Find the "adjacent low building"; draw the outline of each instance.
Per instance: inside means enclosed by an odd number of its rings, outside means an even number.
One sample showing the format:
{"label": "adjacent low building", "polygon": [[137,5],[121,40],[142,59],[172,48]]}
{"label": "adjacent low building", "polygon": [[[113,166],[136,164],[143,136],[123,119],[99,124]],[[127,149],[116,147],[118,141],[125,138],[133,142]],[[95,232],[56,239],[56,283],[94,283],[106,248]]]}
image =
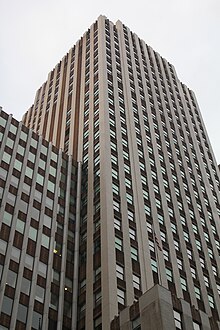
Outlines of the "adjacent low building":
{"label": "adjacent low building", "polygon": [[76,165],[71,158],[48,142],[1,110],[0,111],[0,199],[1,204],[0,215],[0,309],[1,313],[0,324],[0,329],[55,329],[60,324],[61,329],[70,329],[73,303],[74,254],[76,205]]}

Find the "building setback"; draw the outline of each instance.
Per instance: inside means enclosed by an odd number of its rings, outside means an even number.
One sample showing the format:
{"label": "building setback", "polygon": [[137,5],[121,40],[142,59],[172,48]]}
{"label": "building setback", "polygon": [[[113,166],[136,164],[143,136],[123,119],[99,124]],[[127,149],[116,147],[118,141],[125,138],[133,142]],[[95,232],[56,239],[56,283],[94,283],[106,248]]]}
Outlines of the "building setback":
{"label": "building setback", "polygon": [[[77,321],[75,317],[76,305],[72,306],[72,325],[69,329],[110,329],[111,322],[126,306],[130,306],[141,297],[139,303],[144,302],[147,294],[152,298],[152,292],[160,296],[168,292],[167,302],[173,297],[198,312],[191,312],[191,326],[197,329],[218,329],[220,309],[220,238],[219,172],[194,93],[178,80],[174,67],[119,21],[115,25],[105,17],[101,16],[49,74],[48,79],[36,93],[35,102],[22,118],[24,124],[69,155],[78,163],[79,177],[82,162],[82,180],[77,180],[81,190],[80,207],[76,213],[80,220],[80,245],[75,244],[75,256],[79,255],[79,267],[74,276],[74,283],[78,280]],[[175,324],[178,329],[191,329],[174,318],[169,324]],[[179,307],[175,312],[184,317],[185,311]],[[122,324],[123,310],[115,324]],[[48,315],[41,312],[43,323]],[[57,329],[62,329],[61,323],[57,323]]]}
{"label": "building setback", "polygon": [[207,316],[204,312],[196,310],[196,309],[183,299],[177,299],[176,296],[172,295],[170,291],[159,285],[155,285],[140,297],[137,302],[121,311],[118,317],[115,317],[111,324],[111,330],[116,330],[120,329],[127,330],[133,329],[138,330],[143,329],[160,330],[168,330],[185,329],[189,330],[210,329],[219,329],[214,319]]}

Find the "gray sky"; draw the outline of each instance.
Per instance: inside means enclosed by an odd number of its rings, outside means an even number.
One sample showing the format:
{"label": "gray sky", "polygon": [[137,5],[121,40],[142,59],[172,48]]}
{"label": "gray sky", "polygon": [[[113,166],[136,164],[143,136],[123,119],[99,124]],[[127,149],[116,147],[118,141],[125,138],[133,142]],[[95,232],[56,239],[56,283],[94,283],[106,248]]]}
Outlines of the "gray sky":
{"label": "gray sky", "polygon": [[34,100],[35,92],[48,77],[46,76],[97,18],[101,14],[106,15],[111,21],[115,22],[119,19],[148,44],[174,65],[181,81],[195,92],[218,163],[220,163],[220,145],[219,141],[220,119],[220,95],[219,91],[220,81],[220,45],[219,41],[220,29],[220,0],[150,0],[133,1],[117,0],[103,1],[49,0],[0,0],[0,104],[6,112],[13,114],[16,119],[20,120],[24,112],[30,107]]}

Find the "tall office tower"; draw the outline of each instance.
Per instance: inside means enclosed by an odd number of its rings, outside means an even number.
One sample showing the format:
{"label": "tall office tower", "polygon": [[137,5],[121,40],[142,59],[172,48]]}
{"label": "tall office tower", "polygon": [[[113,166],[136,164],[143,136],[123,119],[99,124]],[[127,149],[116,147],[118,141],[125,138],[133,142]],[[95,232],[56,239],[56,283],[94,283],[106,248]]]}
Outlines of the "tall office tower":
{"label": "tall office tower", "polygon": [[74,303],[76,296],[73,289],[74,277],[74,249],[76,206],[76,167],[71,158],[56,148],[7,114],[0,110],[0,243],[0,329],[38,329],[71,329],[72,320],[70,315],[74,315]]}
{"label": "tall office tower", "polygon": [[48,79],[37,92],[34,104],[23,117],[23,123],[40,134],[72,156],[74,160],[83,162],[81,208],[81,229],[78,312],[78,329],[101,329],[109,329],[110,321],[126,306],[130,306],[144,293],[158,283],[179,299],[186,301],[191,307],[191,314],[195,308],[217,322],[220,312],[220,239],[219,173],[201,116],[194,93],[181,83],[177,76],[174,67],[119,21],[115,25],[104,16],[100,16],[97,20],[48,76]]}

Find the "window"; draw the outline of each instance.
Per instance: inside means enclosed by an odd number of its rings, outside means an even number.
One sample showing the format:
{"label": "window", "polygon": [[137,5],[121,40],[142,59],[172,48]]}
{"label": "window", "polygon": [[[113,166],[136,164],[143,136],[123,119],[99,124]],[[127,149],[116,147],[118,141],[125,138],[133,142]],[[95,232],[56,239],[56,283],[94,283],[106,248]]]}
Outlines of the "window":
{"label": "window", "polygon": [[115,218],[114,221],[114,228],[120,231],[121,229],[121,221],[119,219]]}
{"label": "window", "polygon": [[135,275],[134,273],[133,275],[133,287],[137,289],[138,290],[142,289],[141,288],[140,283],[140,277]]}
{"label": "window", "polygon": [[27,313],[27,307],[19,303],[18,307],[17,318],[20,321],[24,323],[26,323]]}
{"label": "window", "polygon": [[35,298],[36,300],[42,302],[43,304],[44,299],[44,295],[45,289],[38,285],[36,285]]}
{"label": "window", "polygon": [[34,311],[33,310],[32,323],[32,327],[35,329],[37,329],[41,328],[42,320],[42,315]]}
{"label": "window", "polygon": [[131,258],[136,261],[138,261],[138,250],[135,248],[131,246]]}
{"label": "window", "polygon": [[128,210],[128,218],[130,221],[134,221],[134,213],[132,211]]}
{"label": "window", "polygon": [[124,171],[129,174],[130,174],[130,169],[129,165],[125,164],[124,165]]}
{"label": "window", "polygon": [[53,275],[52,273],[53,277],[53,282],[59,285],[60,281],[60,273],[57,271],[53,270]]}
{"label": "window", "polygon": [[98,252],[101,248],[101,246],[100,237],[98,237],[94,242],[94,247],[93,245],[94,249],[94,254]]}
{"label": "window", "polygon": [[189,259],[192,259],[192,251],[188,249],[187,250],[187,254]]}
{"label": "window", "polygon": [[170,226],[171,224],[171,229],[173,233],[174,233],[178,232],[176,231],[176,227],[175,223],[171,222]]}
{"label": "window", "polygon": [[[7,171],[2,168],[1,167],[0,177],[5,181],[6,181],[7,175],[8,174]],[[3,193],[4,192],[2,192],[1,197]],[[3,191],[2,187],[1,190]]]}
{"label": "window", "polygon": [[18,170],[19,171],[21,171],[22,165],[22,163],[16,159],[15,158],[14,167],[14,168]]}
{"label": "window", "polygon": [[174,214],[173,209],[172,210],[169,206],[168,208],[168,212],[171,217],[173,217]]}
{"label": "window", "polygon": [[94,330],[101,330],[102,328],[102,321],[101,316],[99,317],[94,320]]}
{"label": "window", "polygon": [[41,159],[39,159],[39,167],[40,167],[44,170],[46,166],[46,162]]}
{"label": "window", "polygon": [[43,153],[46,157],[47,153],[47,147],[45,147],[42,143],[41,148],[42,155]]}
{"label": "window", "polygon": [[37,172],[36,182],[41,185],[43,186],[44,181],[44,177],[38,173]]}
{"label": "window", "polygon": [[102,291],[97,291],[99,292],[94,293],[94,301],[95,305],[99,305],[101,302],[101,297],[102,299],[101,292]]}
{"label": "window", "polygon": [[27,167],[26,166],[25,175],[31,179],[32,179],[33,175],[33,170],[31,168]]}
{"label": "window", "polygon": [[161,201],[157,199],[155,199],[155,203],[157,208],[161,208]]}
{"label": "window", "polygon": [[183,268],[183,264],[182,260],[177,258],[177,265],[180,270],[184,269]]}
{"label": "window", "polygon": [[147,231],[151,233],[152,231],[152,224],[147,221],[146,223],[147,227]]}
{"label": "window", "polygon": [[211,248],[208,248],[208,251],[209,257],[213,259],[213,252]]}
{"label": "window", "polygon": [[23,187],[22,185],[23,190],[26,194],[30,194],[30,191],[31,187],[25,183],[23,183]]}
{"label": "window", "polygon": [[123,251],[123,246],[122,239],[121,239],[117,237],[115,237],[115,248],[121,251]]}
{"label": "window", "polygon": [[6,296],[3,297],[2,307],[1,311],[4,313],[8,315],[11,315],[13,300],[10,298]]}
{"label": "window", "polygon": [[[39,141],[34,140],[36,139],[31,138],[31,146],[35,148],[36,150],[38,142]],[[22,131],[21,132],[21,140],[22,138],[25,142],[27,139],[27,134]]]}
{"label": "window", "polygon": [[115,211],[120,212],[120,205],[117,201],[113,200],[113,207]]}
{"label": "window", "polygon": [[118,172],[116,170],[112,169],[112,177],[116,179],[117,181],[118,177]]}
{"label": "window", "polygon": [[187,291],[187,283],[185,279],[181,277],[180,276],[180,280],[181,286],[183,291]]}
{"label": "window", "polygon": [[125,179],[125,185],[129,188],[131,188],[132,184],[131,186],[131,180],[130,180],[126,178]]}
{"label": "window", "polygon": [[149,240],[149,250],[153,252],[155,252],[155,245],[153,241]]}
{"label": "window", "polygon": [[167,280],[171,282],[173,281],[172,272],[172,270],[167,268],[166,267],[166,272]]}
{"label": "window", "polygon": [[94,272],[94,282],[95,282],[101,278],[101,267],[99,267],[95,269]]}
{"label": "window", "polygon": [[53,293],[51,293],[50,306],[52,308],[56,310],[58,309],[58,307],[59,297]]}
{"label": "window", "polygon": [[185,241],[189,242],[189,234],[187,232],[183,231],[183,234]]}
{"label": "window", "polygon": [[194,224],[192,224],[192,226],[194,233],[198,233],[198,229],[196,225]]}
{"label": "window", "polygon": [[[85,303],[79,307],[79,314],[81,315],[85,315],[86,305]],[[80,318],[81,318],[81,317],[80,316]]]}
{"label": "window", "polygon": [[193,321],[193,329],[196,330],[200,330],[201,328],[199,324],[197,322]]}
{"label": "window", "polygon": [[34,228],[30,226],[29,231],[29,233],[28,237],[34,241],[36,241],[37,235],[37,229]]}
{"label": "window", "polygon": [[35,161],[35,155],[33,153],[29,152],[28,156],[28,160],[32,162],[33,164]]}
{"label": "window", "polygon": [[54,193],[55,189],[55,184],[50,181],[48,181],[47,185],[47,189],[53,193]]}
{"label": "window", "polygon": [[164,224],[164,219],[163,215],[159,214],[157,214],[158,220],[160,224]]}
{"label": "window", "polygon": [[117,157],[116,157],[113,155],[111,155],[112,164],[113,163],[117,165]]}
{"label": "window", "polygon": [[192,277],[195,278],[196,278],[196,269],[194,267],[190,267]]}
{"label": "window", "polygon": [[10,164],[11,157],[12,156],[7,153],[5,152],[4,151],[2,159],[5,163]]}
{"label": "window", "polygon": [[132,330],[140,330],[141,328],[141,326],[140,317],[138,317],[132,321]]}
{"label": "window", "polygon": [[1,278],[3,270],[3,265],[0,264],[0,281],[1,279]]}
{"label": "window", "polygon": [[7,122],[6,119],[5,119],[1,117],[0,118],[0,125],[3,127],[5,127]]}
{"label": "window", "polygon": [[169,251],[168,251],[164,249],[163,252],[164,260],[169,261]]}
{"label": "window", "polygon": [[17,274],[14,272],[10,270],[8,270],[7,278],[6,280],[6,284],[7,284],[12,287],[15,288],[16,284]]}
{"label": "window", "polygon": [[6,225],[11,226],[12,218],[12,214],[9,213],[5,211],[3,215],[3,223],[8,224]]}
{"label": "window", "polygon": [[136,238],[136,231],[134,229],[130,228],[129,229],[129,235],[131,239],[135,240]]}
{"label": "window", "polygon": [[127,203],[132,204],[133,204],[133,196],[131,194],[127,193],[126,194]]}
{"label": "window", "polygon": [[47,248],[49,248],[49,246],[50,240],[48,236],[44,234],[42,234],[42,238],[41,245]]}
{"label": "window", "polygon": [[203,275],[204,281],[206,286],[209,287],[209,278],[207,276]]}
{"label": "window", "polygon": [[116,265],[116,272],[117,278],[121,278],[119,279],[124,280],[124,268],[121,266],[117,264]]}
{"label": "window", "polygon": [[216,266],[212,265],[212,270],[214,275],[217,276],[217,270]]}
{"label": "window", "polygon": [[52,220],[49,216],[45,215],[44,216],[43,222],[44,226],[45,226],[49,228],[51,228]]}
{"label": "window", "polygon": [[24,294],[29,295],[31,282],[29,281],[31,280],[29,280],[24,277],[22,278],[21,287],[21,292],[26,293]]}
{"label": "window", "polygon": [[157,263],[156,260],[152,259],[151,260],[151,265],[152,271],[157,273],[158,269],[157,267]]}
{"label": "window", "polygon": [[71,310],[72,304],[70,302],[66,301],[64,301],[64,315],[69,316],[67,317],[71,317]]}
{"label": "window", "polygon": [[141,175],[141,180],[144,185],[147,185],[147,178],[145,176]]}
{"label": "window", "polygon": [[119,195],[119,189],[118,185],[117,185],[113,183],[112,186],[112,190],[114,194]]}
{"label": "window", "polygon": [[118,302],[119,303],[123,305],[125,305],[125,292],[122,290],[118,288],[117,290],[117,294]]}
{"label": "window", "polygon": [[162,231],[160,231],[161,240],[165,242],[166,242],[166,233]]}
{"label": "window", "polygon": [[208,296],[208,298],[209,304],[211,308],[215,308],[214,300],[213,295],[212,297],[209,293]]}
{"label": "window", "polygon": [[197,239],[196,238],[195,242],[198,250],[201,250],[201,242]]}
{"label": "window", "polygon": [[19,145],[18,145],[17,149],[17,153],[23,156],[25,152],[25,151],[24,147],[23,147]]}
{"label": "window", "polygon": [[13,246],[12,245],[11,255],[11,259],[15,260],[18,264],[19,262],[21,251]]}
{"label": "window", "polygon": [[47,269],[47,265],[42,262],[39,261],[38,264],[38,270],[39,274],[43,277],[46,277]]}
{"label": "window", "polygon": [[51,152],[51,160],[54,160],[52,161],[57,162],[58,157],[57,154],[56,154],[53,152]]}
{"label": "window", "polygon": [[201,299],[201,295],[200,290],[199,288],[195,286],[195,288],[194,286],[196,298],[200,300]]}
{"label": "window", "polygon": [[182,323],[181,314],[178,312],[174,310],[173,312],[174,316],[174,320],[176,328],[177,329],[182,329]]}
{"label": "window", "polygon": [[144,204],[145,214],[146,214],[150,216],[151,216],[151,208],[149,206],[145,205]]}

